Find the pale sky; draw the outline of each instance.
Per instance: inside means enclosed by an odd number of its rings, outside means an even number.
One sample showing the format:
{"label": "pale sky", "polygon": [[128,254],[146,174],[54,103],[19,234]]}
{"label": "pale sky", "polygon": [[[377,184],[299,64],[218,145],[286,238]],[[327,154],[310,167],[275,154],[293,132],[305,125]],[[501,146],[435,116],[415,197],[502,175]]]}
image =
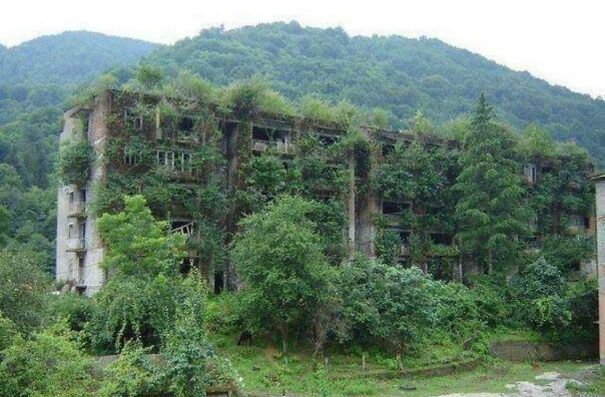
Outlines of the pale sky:
{"label": "pale sky", "polygon": [[450,44],[470,50],[516,70],[525,70],[554,84],[564,85],[575,91],[605,97],[605,1],[593,0],[405,0],[396,1],[376,0],[367,1],[293,0],[214,0],[210,1],[174,0],[164,2],[117,0],[0,0],[0,43],[11,46],[41,35],[59,33],[66,30],[87,30],[163,43],[172,43],[180,39],[195,35],[202,29],[223,24],[226,29],[263,22],[298,20],[304,26],[327,27],[342,26],[350,35],[397,34],[409,37],[425,36],[438,38]]}

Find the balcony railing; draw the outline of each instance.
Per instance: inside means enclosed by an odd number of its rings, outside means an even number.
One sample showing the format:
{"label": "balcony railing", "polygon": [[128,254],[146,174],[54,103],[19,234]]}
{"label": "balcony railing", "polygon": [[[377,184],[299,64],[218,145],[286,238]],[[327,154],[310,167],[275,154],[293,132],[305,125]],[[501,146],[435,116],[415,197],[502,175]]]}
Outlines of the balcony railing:
{"label": "balcony railing", "polygon": [[170,233],[177,234],[181,234],[190,238],[194,235],[195,227],[195,222],[191,222],[176,228],[170,230]]}
{"label": "balcony railing", "polygon": [[283,141],[277,140],[275,143],[263,140],[254,139],[252,141],[252,150],[258,152],[263,152],[271,148],[276,149],[278,153],[283,154],[287,154],[291,152],[291,145]]}

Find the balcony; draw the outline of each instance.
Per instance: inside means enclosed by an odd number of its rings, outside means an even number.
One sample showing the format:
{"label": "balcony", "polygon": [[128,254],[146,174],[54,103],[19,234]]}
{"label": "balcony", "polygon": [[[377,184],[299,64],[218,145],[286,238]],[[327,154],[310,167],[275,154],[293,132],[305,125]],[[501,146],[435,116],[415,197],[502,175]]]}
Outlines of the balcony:
{"label": "balcony", "polygon": [[85,238],[83,237],[72,237],[67,239],[67,246],[66,251],[80,253],[85,251],[86,250],[85,245]]}
{"label": "balcony", "polygon": [[80,201],[76,201],[69,203],[69,204],[67,212],[67,216],[73,218],[84,218],[86,215],[86,207],[84,202]]}

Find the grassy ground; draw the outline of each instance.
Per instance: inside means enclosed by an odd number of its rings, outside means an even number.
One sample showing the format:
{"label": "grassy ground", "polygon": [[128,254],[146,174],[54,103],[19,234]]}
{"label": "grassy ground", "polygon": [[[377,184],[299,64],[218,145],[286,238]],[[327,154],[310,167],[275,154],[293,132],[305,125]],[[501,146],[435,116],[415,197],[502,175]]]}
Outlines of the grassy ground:
{"label": "grassy ground", "polygon": [[567,389],[575,396],[589,397],[605,396],[605,368],[603,367],[596,366],[583,372],[580,381],[583,383],[579,384],[574,382],[569,382],[567,385]]}
{"label": "grassy ground", "polygon": [[[253,395],[264,396],[281,396],[284,391],[288,395],[311,396],[395,396],[417,397],[466,392],[510,392],[504,385],[521,381],[535,381],[535,376],[548,371],[560,372],[565,376],[572,376],[586,368],[587,363],[564,362],[552,363],[508,363],[496,361],[489,364],[484,363],[473,369],[445,375],[428,377],[422,374],[416,376],[410,375],[400,378],[384,379],[394,375],[395,359],[377,354],[366,354],[366,371],[362,371],[361,353],[341,354],[330,354],[326,365],[323,357],[313,357],[310,351],[303,349],[297,349],[286,358],[273,346],[234,346],[232,337],[215,341],[220,351],[231,359],[243,379],[244,391]],[[429,366],[443,366],[448,362],[467,361],[472,358],[454,346],[436,346],[425,352],[420,352],[413,357],[407,357],[404,362],[406,369],[416,370]],[[382,376],[367,376],[370,373]]]}

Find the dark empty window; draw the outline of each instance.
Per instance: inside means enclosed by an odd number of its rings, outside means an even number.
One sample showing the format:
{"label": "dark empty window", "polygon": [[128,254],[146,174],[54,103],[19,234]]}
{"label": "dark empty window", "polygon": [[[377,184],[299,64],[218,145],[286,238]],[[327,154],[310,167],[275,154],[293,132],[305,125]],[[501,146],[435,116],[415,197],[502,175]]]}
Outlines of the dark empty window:
{"label": "dark empty window", "polygon": [[450,245],[452,242],[452,238],[449,236],[445,234],[441,233],[432,233],[431,232],[430,237],[433,243],[437,244]]}
{"label": "dark empty window", "polygon": [[254,127],[253,128],[252,135],[252,139],[257,140],[269,141],[270,140],[270,136],[269,132],[266,128]]}
{"label": "dark empty window", "polygon": [[408,203],[401,203],[384,201],[382,204],[382,214],[399,214],[404,212],[407,211],[408,207]]}
{"label": "dark empty window", "polygon": [[410,233],[409,231],[398,231],[397,233],[400,240],[402,244],[408,244],[409,241]]}
{"label": "dark empty window", "polygon": [[143,120],[142,116],[136,116],[134,120],[134,128],[139,131],[143,129]]}
{"label": "dark empty window", "polygon": [[394,148],[394,145],[390,144],[383,144],[382,147],[382,155],[385,156],[386,156],[393,152]]}
{"label": "dark empty window", "polygon": [[179,131],[190,132],[192,131],[194,126],[194,122],[192,118],[190,117],[184,117],[180,119],[178,127]]}
{"label": "dark empty window", "polygon": [[222,272],[216,272],[214,275],[214,294],[218,294],[222,292],[224,288],[224,273]]}

